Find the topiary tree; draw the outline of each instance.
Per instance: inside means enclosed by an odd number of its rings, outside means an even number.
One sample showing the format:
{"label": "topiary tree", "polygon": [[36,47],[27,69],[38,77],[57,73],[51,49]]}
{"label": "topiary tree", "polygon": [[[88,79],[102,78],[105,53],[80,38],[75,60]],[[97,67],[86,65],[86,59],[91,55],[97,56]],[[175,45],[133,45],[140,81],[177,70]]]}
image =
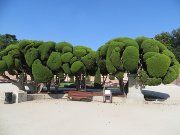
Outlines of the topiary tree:
{"label": "topiary tree", "polygon": [[[100,71],[107,71],[106,74],[110,74],[115,76],[119,81],[120,88],[124,94],[124,86],[123,82],[124,72],[132,73],[136,73],[138,69],[139,57],[139,46],[135,40],[128,38],[117,38],[112,40],[111,40],[104,45],[104,46],[99,48],[97,53],[98,55],[98,66],[100,67]],[[104,67],[100,64],[104,62],[105,62],[105,66]]]}
{"label": "topiary tree", "polygon": [[179,64],[177,60],[175,58],[174,54],[169,50],[161,43],[153,39],[148,39],[144,41],[143,42],[141,47],[143,51],[141,60],[142,62],[140,69],[141,69],[139,73],[140,79],[142,84],[143,83],[145,85],[149,85],[151,86],[158,85],[162,83],[164,84],[168,84],[174,81],[179,75]]}

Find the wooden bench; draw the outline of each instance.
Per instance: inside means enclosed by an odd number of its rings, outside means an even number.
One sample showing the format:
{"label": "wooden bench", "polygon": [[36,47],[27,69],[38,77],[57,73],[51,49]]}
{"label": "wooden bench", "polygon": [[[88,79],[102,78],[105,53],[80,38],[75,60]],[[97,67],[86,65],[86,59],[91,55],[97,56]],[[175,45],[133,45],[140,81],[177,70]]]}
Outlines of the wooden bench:
{"label": "wooden bench", "polygon": [[88,102],[92,101],[93,96],[91,92],[79,91],[69,91],[68,94],[68,99],[70,100],[83,101],[90,101]]}

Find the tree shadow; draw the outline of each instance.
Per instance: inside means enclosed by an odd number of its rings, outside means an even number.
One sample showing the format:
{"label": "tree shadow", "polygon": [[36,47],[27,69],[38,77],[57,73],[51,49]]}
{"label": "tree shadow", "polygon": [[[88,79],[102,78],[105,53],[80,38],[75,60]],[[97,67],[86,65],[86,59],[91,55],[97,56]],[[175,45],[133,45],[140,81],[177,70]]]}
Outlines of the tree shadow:
{"label": "tree shadow", "polygon": [[159,92],[148,90],[142,90],[142,94],[144,95],[145,100],[150,101],[155,101],[155,100],[159,101],[163,101],[167,100],[170,96],[169,94],[165,93]]}

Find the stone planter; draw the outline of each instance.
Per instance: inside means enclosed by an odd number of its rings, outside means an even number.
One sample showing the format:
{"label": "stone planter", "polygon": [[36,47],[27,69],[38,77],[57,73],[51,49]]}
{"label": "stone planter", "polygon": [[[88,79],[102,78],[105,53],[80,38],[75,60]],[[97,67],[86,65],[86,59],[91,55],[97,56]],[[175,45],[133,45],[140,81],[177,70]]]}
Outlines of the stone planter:
{"label": "stone planter", "polygon": [[144,96],[141,91],[141,87],[140,87],[136,78],[138,76],[135,74],[129,74],[128,77],[128,83],[129,81],[128,88],[128,92],[126,102],[131,103],[144,103],[145,101]]}

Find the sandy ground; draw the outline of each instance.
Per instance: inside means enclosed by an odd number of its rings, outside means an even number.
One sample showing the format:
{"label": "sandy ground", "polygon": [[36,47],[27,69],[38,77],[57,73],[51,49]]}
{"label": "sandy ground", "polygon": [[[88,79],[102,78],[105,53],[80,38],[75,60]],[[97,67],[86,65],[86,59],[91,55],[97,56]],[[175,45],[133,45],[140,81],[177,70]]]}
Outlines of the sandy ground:
{"label": "sandy ground", "polygon": [[137,105],[108,103],[86,102],[71,101],[61,100],[42,100],[38,101],[30,101],[18,104],[12,104],[8,105],[0,104],[0,135],[65,135],[110,135],[114,134],[129,135],[180,135],[180,105],[175,105],[149,104]]}

